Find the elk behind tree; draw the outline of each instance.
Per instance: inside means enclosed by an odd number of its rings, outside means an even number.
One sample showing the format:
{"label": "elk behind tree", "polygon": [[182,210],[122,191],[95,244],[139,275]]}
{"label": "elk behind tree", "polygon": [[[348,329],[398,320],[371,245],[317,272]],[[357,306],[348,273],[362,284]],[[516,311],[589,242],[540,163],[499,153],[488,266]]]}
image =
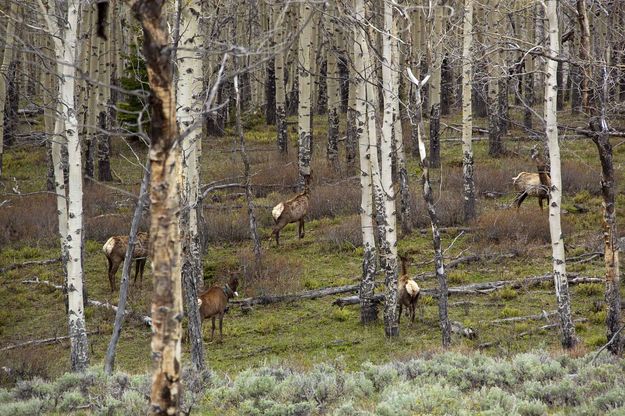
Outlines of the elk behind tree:
{"label": "elk behind tree", "polygon": [[[128,236],[123,235],[121,236],[111,236],[103,246],[103,251],[108,261],[108,276],[111,289],[111,293],[115,291],[115,276],[118,269],[125,259],[126,250],[128,245]],[[136,261],[135,270],[134,282],[136,285],[137,275],[140,274],[140,282],[142,283],[145,264],[148,254],[149,237],[147,233],[142,232],[137,234],[137,237],[133,252],[132,258]]]}
{"label": "elk behind tree", "polygon": [[272,236],[275,235],[276,243],[279,247],[279,233],[287,224],[291,223],[298,222],[298,235],[300,239],[304,237],[304,217],[308,212],[310,205],[310,175],[306,175],[303,180],[305,180],[304,191],[294,197],[275,206],[272,211],[272,216],[276,224],[273,229]]}
{"label": "elk behind tree", "polygon": [[532,147],[531,156],[537,167],[538,173],[522,172],[512,179],[515,189],[519,192],[514,201],[517,206],[517,210],[521,206],[522,202],[529,196],[537,197],[540,208],[543,209],[543,199],[549,202],[550,196],[551,180],[548,165],[536,149]]}
{"label": "elk behind tree", "polygon": [[219,320],[219,324],[220,342],[222,338],[222,331],[223,317],[226,311],[229,299],[238,295],[237,291],[238,283],[238,279],[234,277],[230,279],[229,283],[222,287],[214,286],[201,294],[198,299],[198,303],[200,310],[200,318],[202,321],[207,318],[212,318],[212,327],[210,340],[213,340],[215,328],[215,321],[218,316]]}
{"label": "elk behind tree", "polygon": [[399,277],[398,284],[399,311],[398,322],[400,321],[403,307],[407,307],[412,324],[415,319],[415,310],[420,294],[420,288],[414,280],[410,278],[407,272],[407,265],[406,267],[407,259],[404,257],[400,257],[402,268],[402,275]]}

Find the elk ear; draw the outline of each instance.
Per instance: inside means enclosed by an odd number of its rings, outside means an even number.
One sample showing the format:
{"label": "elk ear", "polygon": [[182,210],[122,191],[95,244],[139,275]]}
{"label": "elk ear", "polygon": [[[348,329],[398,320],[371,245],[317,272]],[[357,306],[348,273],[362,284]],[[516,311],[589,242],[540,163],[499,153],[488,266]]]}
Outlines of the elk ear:
{"label": "elk ear", "polygon": [[107,37],[105,33],[105,29],[108,12],[109,3],[108,0],[103,1],[99,1],[96,3],[97,7],[97,36],[107,41]]}

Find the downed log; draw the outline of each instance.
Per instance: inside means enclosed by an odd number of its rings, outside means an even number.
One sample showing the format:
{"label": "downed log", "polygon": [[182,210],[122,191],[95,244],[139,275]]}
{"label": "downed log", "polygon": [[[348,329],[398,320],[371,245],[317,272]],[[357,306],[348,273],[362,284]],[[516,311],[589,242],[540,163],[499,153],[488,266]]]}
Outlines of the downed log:
{"label": "downed log", "polygon": [[[147,316],[138,314],[129,310],[125,310],[124,316],[133,317],[139,320],[147,326],[152,328],[152,319]],[[90,305],[105,308],[117,312],[118,308],[116,305],[111,304],[107,302],[102,302],[92,299],[88,299],[87,303]]]}
{"label": "downed log", "polygon": [[[484,282],[449,288],[448,291],[449,295],[456,294],[486,294],[506,287],[517,288],[528,287],[543,282],[552,280],[552,274],[545,274],[547,275],[538,276],[515,280],[508,280],[489,282]],[[591,277],[579,276],[575,274],[568,274],[568,283],[571,285],[583,283],[602,283],[605,279]],[[360,302],[358,295],[336,299],[332,304],[341,307],[358,303]],[[429,295],[433,297],[437,296],[437,289],[421,289],[421,294]],[[377,294],[371,299],[377,303],[384,301],[384,294]]]}
{"label": "downed log", "polygon": [[[63,290],[63,286],[44,280],[40,280],[37,276],[32,279],[23,280],[22,283],[27,284],[40,284],[48,286],[58,290]],[[143,315],[138,314],[133,312],[129,310],[126,310],[124,315],[129,317],[133,317],[140,320],[141,322],[150,327],[152,326],[152,321],[150,317]],[[87,302],[88,305],[105,308],[110,310],[117,311],[117,306],[107,302],[103,302],[92,299],[88,299]]]}
{"label": "downed log", "polygon": [[[504,258],[512,258],[517,256],[517,253],[507,253],[500,255],[488,255],[484,256],[476,255],[471,255],[465,256],[449,261],[445,266],[446,270],[452,269],[456,267],[461,264],[470,263],[483,260],[498,260]],[[436,272],[426,272],[414,276],[414,279],[419,280],[423,280],[427,278],[431,278],[436,276]]]}
{"label": "downed log", "polygon": [[265,305],[282,302],[287,302],[304,299],[315,299],[321,297],[352,292],[359,290],[359,284],[353,284],[355,285],[350,285],[335,287],[328,287],[294,294],[278,295],[264,295],[256,297],[252,297],[239,300],[231,300],[230,303],[239,305],[243,308],[248,308],[254,305]]}
{"label": "downed log", "polygon": [[[505,341],[520,338],[526,336],[545,330],[552,329],[560,327],[560,322],[556,323],[548,324],[529,330],[525,331],[507,338],[480,344],[477,347],[481,349],[486,348],[500,344]],[[579,318],[572,321],[575,323],[585,322],[589,320],[586,318]]]}
{"label": "downed log", "polygon": [[60,257],[56,258],[37,261],[28,261],[21,263],[16,263],[0,269],[0,273],[4,273],[11,270],[32,266],[41,265],[47,265],[56,263],[61,261]]}
{"label": "downed log", "polygon": [[557,311],[550,311],[548,312],[543,310],[541,314],[531,315],[525,316],[513,317],[498,319],[490,321],[491,324],[503,323],[518,322],[529,320],[543,320],[541,319],[548,320],[551,316],[557,315]]}
{"label": "downed log", "polygon": [[[16,344],[10,345],[0,348],[0,351],[7,351],[15,349],[24,347],[46,345],[55,343],[70,339],[70,336],[64,336],[58,337],[54,336],[56,337],[28,341]],[[87,332],[87,336],[88,335],[100,334],[100,330],[96,331]]]}

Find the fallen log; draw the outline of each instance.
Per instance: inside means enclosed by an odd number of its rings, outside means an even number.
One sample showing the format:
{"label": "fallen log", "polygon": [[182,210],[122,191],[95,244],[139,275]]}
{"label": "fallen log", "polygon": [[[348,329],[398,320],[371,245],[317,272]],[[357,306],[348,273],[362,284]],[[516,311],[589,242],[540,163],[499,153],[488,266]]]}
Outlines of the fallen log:
{"label": "fallen log", "polygon": [[[497,260],[503,258],[510,258],[515,257],[519,254],[515,253],[508,253],[500,255],[488,255],[484,256],[476,255],[471,255],[465,256],[449,261],[445,266],[446,270],[452,269],[458,266],[458,265],[470,263],[483,260]],[[426,272],[414,276],[414,279],[419,280],[423,280],[427,278],[431,278],[436,276],[436,272]]]}
{"label": "fallen log", "polygon": [[[515,280],[508,280],[489,282],[484,282],[449,288],[448,291],[449,295],[456,294],[487,294],[505,287],[517,288],[528,287],[543,282],[552,280],[552,274],[538,276]],[[571,285],[583,283],[601,283],[605,280],[602,278],[586,277],[573,274],[568,274],[568,283]],[[361,301],[357,295],[334,300],[333,304],[342,308],[348,305],[357,304]],[[437,297],[437,289],[422,289],[421,294],[429,295],[433,297]],[[384,294],[377,294],[372,298],[373,302],[378,303],[384,301]]]}
{"label": "fallen log", "polygon": [[248,308],[254,305],[265,305],[282,302],[287,302],[304,299],[308,299],[309,300],[321,297],[358,291],[359,287],[359,283],[358,284],[350,285],[335,287],[329,287],[292,294],[280,295],[265,295],[237,300],[231,300],[230,303],[237,305],[241,305],[242,308]]}
{"label": "fallen log", "polygon": [[512,317],[493,320],[490,321],[491,324],[518,322],[529,320],[543,320],[541,319],[548,320],[551,316],[557,315],[557,311],[550,311],[548,312],[543,310],[541,314],[532,315],[516,317]]}
{"label": "fallen log", "polygon": [[[124,315],[128,317],[133,317],[139,320],[147,326],[152,327],[152,320],[149,316],[141,315],[127,309],[124,314]],[[102,302],[92,299],[88,299],[87,303],[90,305],[99,307],[111,310],[117,313],[118,307],[115,305],[111,304],[107,302]]]}
{"label": "fallen log", "polygon": [[[505,341],[512,339],[522,338],[522,337],[526,336],[545,330],[552,329],[560,327],[560,322],[556,323],[548,324],[529,330],[525,331],[507,338],[489,342],[483,343],[477,346],[481,349],[486,348],[500,344]],[[589,320],[586,318],[579,318],[572,321],[575,323],[585,322]]]}
{"label": "fallen log", "polygon": [[[7,351],[15,349],[24,347],[46,345],[51,344],[59,342],[70,339],[70,336],[66,336],[56,337],[57,336],[49,338],[28,341],[16,344],[10,345],[0,348],[0,351]],[[87,336],[88,335],[100,334],[100,330],[96,331],[87,332]]]}
{"label": "fallen log", "polygon": [[28,261],[21,263],[16,263],[0,269],[0,273],[4,273],[11,270],[27,267],[39,265],[47,265],[56,263],[61,261],[60,257],[56,258],[37,261]]}
{"label": "fallen log", "polygon": [[[63,286],[44,280],[40,280],[37,276],[32,279],[22,280],[22,284],[39,284],[51,287],[58,290],[63,290]],[[150,327],[152,326],[152,321],[150,317],[143,315],[138,314],[133,312],[129,310],[126,310],[124,315],[128,317],[133,317],[139,320],[146,325]],[[98,307],[105,308],[110,310],[117,311],[117,306],[107,302],[103,302],[96,300],[92,299],[88,299],[86,304]]]}

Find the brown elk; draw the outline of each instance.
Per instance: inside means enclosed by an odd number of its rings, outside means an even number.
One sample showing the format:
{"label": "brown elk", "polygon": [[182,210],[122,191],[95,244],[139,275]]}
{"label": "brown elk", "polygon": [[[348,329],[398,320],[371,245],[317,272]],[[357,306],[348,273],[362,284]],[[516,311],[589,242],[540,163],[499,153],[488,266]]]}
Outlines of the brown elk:
{"label": "brown elk", "polygon": [[400,321],[403,307],[406,307],[412,323],[415,321],[415,310],[420,294],[420,288],[416,282],[408,276],[406,264],[407,258],[401,257],[402,274],[399,278],[398,283],[398,291],[399,309],[398,324]]}
{"label": "brown elk", "polygon": [[524,200],[529,196],[537,197],[540,208],[543,210],[543,199],[549,202],[550,196],[551,181],[548,167],[545,161],[535,148],[533,148],[531,155],[537,166],[538,173],[522,172],[512,179],[515,189],[519,192],[515,198],[515,202],[518,210]]}
{"label": "brown elk", "polygon": [[[122,235],[120,236],[113,236],[109,238],[103,246],[103,251],[108,261],[108,275],[111,291],[114,292],[116,287],[115,280],[115,276],[119,266],[123,263],[128,245],[129,236]],[[141,284],[142,284],[144,269],[148,254],[149,236],[147,233],[142,232],[138,233],[132,256],[135,261],[135,268],[134,285],[137,280],[137,275],[139,275]]]}
{"label": "brown elk", "polygon": [[304,216],[308,213],[310,205],[310,175],[304,175],[304,191],[298,194],[294,197],[286,201],[281,202],[272,209],[272,216],[276,224],[275,225],[272,231],[272,236],[275,235],[276,243],[279,247],[279,233],[287,224],[291,223],[298,222],[298,235],[300,239],[304,237],[305,233],[304,228]]}
{"label": "brown elk", "polygon": [[237,290],[238,284],[238,280],[236,277],[232,277],[228,283],[222,287],[216,286],[211,287],[200,295],[198,299],[198,303],[200,310],[200,317],[202,321],[207,318],[212,318],[211,342],[213,340],[215,328],[215,321],[218,316],[219,320],[219,328],[220,342],[222,339],[222,335],[223,317],[227,309],[229,299],[238,296]]}

